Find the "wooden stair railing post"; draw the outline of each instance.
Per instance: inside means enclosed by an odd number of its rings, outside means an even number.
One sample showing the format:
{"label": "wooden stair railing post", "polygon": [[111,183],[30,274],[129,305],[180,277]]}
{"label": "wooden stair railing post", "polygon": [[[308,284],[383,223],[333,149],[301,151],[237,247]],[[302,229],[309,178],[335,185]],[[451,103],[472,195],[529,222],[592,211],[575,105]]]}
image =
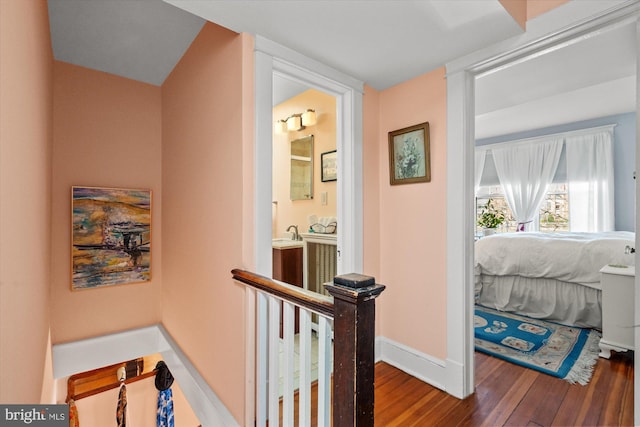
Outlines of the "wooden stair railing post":
{"label": "wooden stair railing post", "polygon": [[373,277],[353,273],[334,277],[334,285],[326,284],[325,288],[334,298],[334,366],[333,389],[333,427],[349,426],[374,427],[374,355],[375,333],[375,299],[385,289],[384,285],[376,284]]}

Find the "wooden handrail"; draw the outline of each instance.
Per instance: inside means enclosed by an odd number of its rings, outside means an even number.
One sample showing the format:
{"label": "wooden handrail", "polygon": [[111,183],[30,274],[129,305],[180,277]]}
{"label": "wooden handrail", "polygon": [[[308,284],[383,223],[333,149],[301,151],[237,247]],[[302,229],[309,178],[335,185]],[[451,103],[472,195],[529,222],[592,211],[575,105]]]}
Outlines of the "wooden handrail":
{"label": "wooden handrail", "polygon": [[232,274],[234,279],[283,300],[289,301],[301,307],[324,315],[334,320],[334,334],[333,415],[333,426],[374,427],[374,355],[375,333],[375,300],[386,287],[376,283],[373,277],[353,273],[334,277],[333,284],[325,283],[325,288],[334,298],[329,297],[240,269],[233,269]]}
{"label": "wooden handrail", "polygon": [[332,297],[323,295],[282,282],[241,269],[233,269],[231,272],[234,279],[254,288],[273,295],[281,299],[292,302],[298,306],[328,317],[333,319],[334,315],[334,306]]}

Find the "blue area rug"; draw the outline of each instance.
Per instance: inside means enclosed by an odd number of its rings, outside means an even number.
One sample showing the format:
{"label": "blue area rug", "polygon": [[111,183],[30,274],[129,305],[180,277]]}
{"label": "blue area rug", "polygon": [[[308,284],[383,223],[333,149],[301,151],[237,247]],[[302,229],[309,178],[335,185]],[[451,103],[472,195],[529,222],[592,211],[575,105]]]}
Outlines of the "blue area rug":
{"label": "blue area rug", "polygon": [[476,305],[474,318],[475,334],[475,349],[516,364],[567,380],[571,383],[587,384],[592,376],[594,366],[598,358],[600,333],[594,330],[577,328],[494,310]]}

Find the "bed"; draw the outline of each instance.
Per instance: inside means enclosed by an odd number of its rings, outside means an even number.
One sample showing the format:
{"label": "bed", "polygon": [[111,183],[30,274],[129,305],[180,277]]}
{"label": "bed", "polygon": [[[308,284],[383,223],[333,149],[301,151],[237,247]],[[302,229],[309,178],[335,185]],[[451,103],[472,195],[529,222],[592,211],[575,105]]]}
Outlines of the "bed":
{"label": "bed", "polygon": [[477,304],[503,311],[513,312],[531,317],[549,320],[573,326],[601,329],[602,323],[600,269],[606,265],[634,265],[634,256],[625,252],[626,246],[635,247],[635,232],[618,231],[598,233],[577,233],[561,232],[549,233],[523,232],[498,234],[482,238],[475,243],[475,296]]}

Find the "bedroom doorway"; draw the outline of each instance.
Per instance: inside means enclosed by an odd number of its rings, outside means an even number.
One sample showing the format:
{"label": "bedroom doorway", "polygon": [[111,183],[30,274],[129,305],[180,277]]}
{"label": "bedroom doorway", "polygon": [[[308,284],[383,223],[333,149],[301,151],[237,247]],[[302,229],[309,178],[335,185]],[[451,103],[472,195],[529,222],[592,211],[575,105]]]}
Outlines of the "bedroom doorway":
{"label": "bedroom doorway", "polygon": [[[625,252],[625,246],[635,247],[635,184],[634,180],[636,143],[636,25],[620,26],[475,79],[475,142],[474,207],[477,220],[496,218],[505,220],[497,226],[496,236],[485,240],[482,228],[476,227],[474,237],[474,272],[480,264],[484,273],[475,284],[476,302],[484,307],[568,325],[601,330],[603,317],[600,290],[600,268],[609,265],[634,265],[634,256]],[[575,167],[569,168],[577,144],[585,146],[597,138],[599,146],[610,145],[611,159],[604,159],[605,150],[598,152],[598,166],[612,166],[597,179],[612,179],[611,194],[593,194],[591,199],[601,198],[596,205],[610,213],[608,221],[595,221],[587,215],[600,209],[577,208],[569,203],[581,203],[568,192],[576,189]],[[590,253],[589,263],[580,262],[586,258],[559,253],[551,255],[550,246],[566,248],[566,237],[584,240],[584,246],[570,253]],[[521,194],[519,185],[509,186],[509,177],[542,189],[539,194]],[[519,274],[504,266],[510,259],[525,259],[525,254],[536,257],[538,264],[513,264]],[[500,266],[491,262],[490,250],[507,248],[514,257],[500,257]],[[559,272],[559,258],[574,266],[574,271]],[[528,196],[540,208],[524,213]],[[518,230],[544,233],[530,240]],[[629,364],[629,356],[623,354],[611,360]],[[484,343],[491,342],[497,334],[486,334]],[[536,175],[530,172],[534,164],[542,165]],[[519,216],[510,209],[515,199]],[[598,359],[598,352],[593,349],[590,357]],[[577,284],[588,280],[594,287]],[[535,154],[541,155],[536,164],[532,159]],[[521,172],[526,170],[529,175],[524,180]],[[605,370],[607,365],[600,363],[598,369]],[[479,314],[491,318],[492,312]],[[528,251],[519,252],[525,243]],[[582,380],[592,376],[586,371]],[[599,244],[602,250],[591,251]],[[568,232],[590,232],[579,235]],[[629,311],[629,324],[634,324]],[[523,163],[514,169],[514,162]],[[543,269],[544,276],[536,278]]]}
{"label": "bedroom doorway", "polygon": [[499,72],[542,55],[580,42],[591,37],[609,32],[626,25],[631,25],[635,34],[636,21],[640,15],[639,4],[624,3],[611,7],[601,5],[599,10],[581,11],[568,3],[556,17],[562,18],[547,27],[529,31],[525,37],[483,52],[484,58],[480,55],[472,55],[447,65],[447,110],[448,114],[447,163],[447,183],[453,191],[448,193],[447,208],[449,219],[447,230],[447,271],[448,361],[451,365],[452,382],[449,389],[456,395],[467,396],[474,391],[473,344],[473,249],[475,229],[474,178],[468,171],[474,171],[474,149],[475,87],[476,79]]}
{"label": "bedroom doorway", "polygon": [[[474,247],[483,251],[474,258],[483,268],[483,288],[479,283],[480,304],[503,311],[510,311],[575,326],[601,328],[601,311],[598,303],[599,269],[607,264],[628,265],[633,264],[633,256],[625,254],[625,246],[634,246],[635,216],[634,180],[636,87],[635,26],[629,24],[612,29],[475,79],[475,170],[474,179],[476,223],[490,228],[476,227]],[[602,251],[592,252],[591,261],[579,274],[565,271],[553,261],[560,259],[577,267],[583,263],[577,256],[571,261],[562,253],[546,258],[540,255],[538,263],[545,262],[545,269],[521,264],[510,269],[504,265],[508,258],[501,258],[501,265],[493,265],[486,254],[490,246],[514,243],[512,254],[519,250],[526,234],[511,234],[517,231],[541,232],[545,239],[545,249],[566,244],[566,237],[586,239],[587,235],[566,234],[578,232],[589,232],[589,246],[602,245]],[[595,241],[595,237],[620,240],[615,254],[609,254],[612,242]],[[587,170],[585,164],[589,158],[596,158],[597,171]],[[529,255],[538,247],[539,240],[527,241]],[[494,240],[480,240],[488,231],[497,236]],[[553,302],[542,293],[543,289],[553,294]],[[531,281],[542,272],[545,280]],[[517,281],[512,281],[513,274],[520,274]]]}

